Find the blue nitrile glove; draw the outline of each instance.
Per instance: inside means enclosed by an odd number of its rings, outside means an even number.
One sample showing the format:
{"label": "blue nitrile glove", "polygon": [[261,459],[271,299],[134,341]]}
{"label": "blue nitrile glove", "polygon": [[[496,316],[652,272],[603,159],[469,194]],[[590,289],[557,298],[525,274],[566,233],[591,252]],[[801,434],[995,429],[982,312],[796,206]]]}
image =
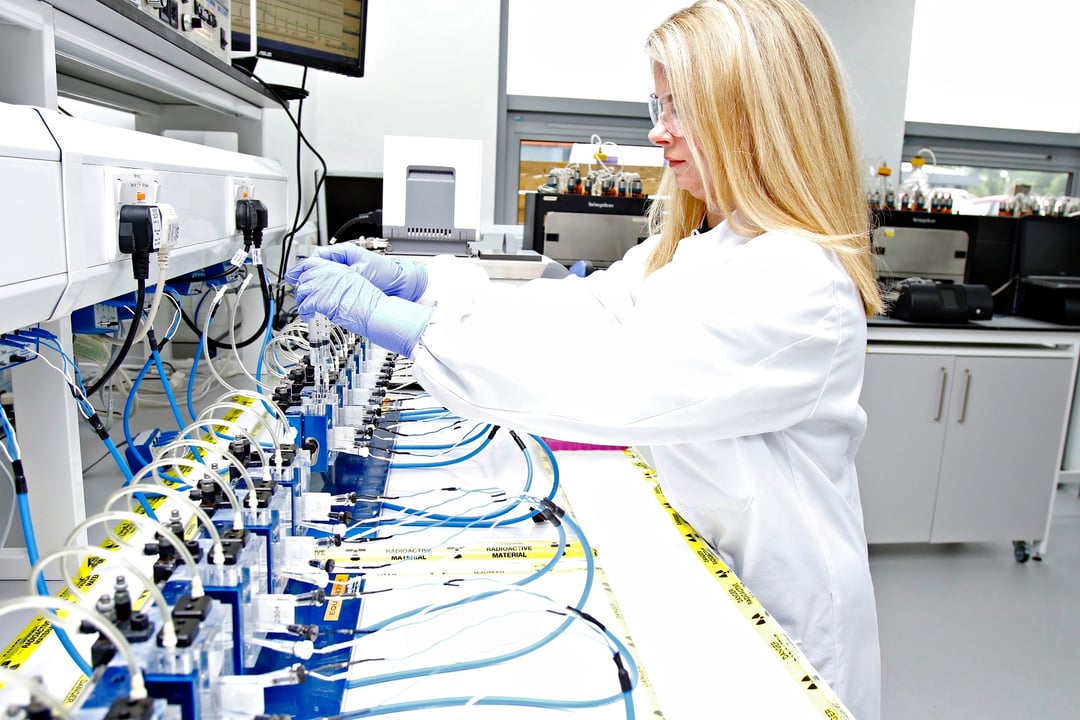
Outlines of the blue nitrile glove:
{"label": "blue nitrile glove", "polygon": [[422,296],[427,286],[428,278],[426,269],[423,265],[396,257],[392,257],[373,252],[352,243],[344,243],[317,247],[312,256],[328,260],[348,266],[360,274],[388,295],[415,301]]}
{"label": "blue nitrile glove", "polygon": [[316,314],[322,314],[335,323],[389,350],[409,357],[427,325],[433,309],[401,298],[387,296],[359,273],[353,271],[347,266],[321,258],[309,258],[289,269],[285,276],[286,281],[294,285],[298,311],[302,319],[309,320]]}

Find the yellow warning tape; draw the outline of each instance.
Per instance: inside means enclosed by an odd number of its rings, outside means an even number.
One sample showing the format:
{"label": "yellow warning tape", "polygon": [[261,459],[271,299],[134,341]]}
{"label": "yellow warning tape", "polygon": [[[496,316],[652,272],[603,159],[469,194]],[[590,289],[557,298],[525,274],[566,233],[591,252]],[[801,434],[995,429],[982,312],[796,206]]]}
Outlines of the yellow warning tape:
{"label": "yellow warning tape", "polygon": [[771,647],[789,675],[797,682],[816,709],[828,720],[851,720],[851,716],[834,692],[819,675],[780,625],[735,574],[715,553],[702,537],[671,505],[663,494],[656,471],[631,447],[623,452],[641,472],[644,478],[653,483],[657,499],[668,513],[687,544],[703,565],[717,580],[761,639]]}
{"label": "yellow warning tape", "polygon": [[[502,542],[479,545],[442,547],[438,548],[409,547],[380,549],[374,553],[362,545],[356,549],[334,548],[315,548],[316,559],[331,559],[338,563],[354,563],[375,564],[406,561],[446,561],[535,560],[550,561],[558,550],[559,542],[526,541],[522,542]],[[579,542],[567,542],[561,557],[566,558],[584,558],[586,553]],[[594,558],[597,552],[592,548]]]}
{"label": "yellow warning tape", "polygon": [[[0,653],[0,665],[14,671],[26,664],[33,654],[52,633],[52,625],[44,615],[37,615],[28,624]],[[94,570],[106,560],[95,556],[88,556],[80,565],[77,575],[72,578],[73,584],[82,591],[90,590],[101,577]],[[86,676],[81,673],[63,700],[66,706],[72,706],[90,681]],[[124,520],[115,526],[113,533],[122,540],[134,535],[139,529],[134,523]],[[185,539],[194,537],[197,527],[197,518],[193,514],[185,527]],[[146,501],[155,511],[169,499],[164,496],[146,497]],[[109,537],[98,547],[115,553],[121,546]],[[240,408],[232,408],[223,417],[227,422],[234,422],[243,414]],[[71,603],[78,603],[80,599],[64,588],[56,596]],[[149,591],[145,589],[134,601],[133,608],[140,609],[149,598]],[[250,407],[254,402],[254,398],[234,396],[233,402]],[[203,439],[212,443],[217,438],[208,432]],[[140,504],[133,509],[135,513],[146,514]],[[187,475],[193,468],[179,468],[181,475]],[[215,432],[224,432],[226,428],[220,425],[212,428]],[[194,456],[189,450],[188,457],[194,460]],[[174,484],[166,478],[168,484]]]}

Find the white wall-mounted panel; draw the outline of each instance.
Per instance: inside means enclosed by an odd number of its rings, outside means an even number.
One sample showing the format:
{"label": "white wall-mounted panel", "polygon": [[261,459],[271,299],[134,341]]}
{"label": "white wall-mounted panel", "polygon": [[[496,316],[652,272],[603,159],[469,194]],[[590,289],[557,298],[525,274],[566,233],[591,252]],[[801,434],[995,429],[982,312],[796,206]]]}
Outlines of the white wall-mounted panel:
{"label": "white wall-mounted panel", "polygon": [[61,295],[67,278],[61,184],[60,152],[39,115],[33,108],[0,104],[0,127],[5,128],[0,140],[0,224],[0,245],[4,251],[4,262],[0,263],[0,332],[10,331],[37,321],[48,315]]}
{"label": "white wall-mounted panel", "polygon": [[[137,176],[149,190],[146,199],[170,204],[175,208],[181,227],[180,240],[172,252],[169,275],[179,275],[228,258],[241,246],[241,236],[235,232],[235,201],[239,188],[248,188],[270,211],[266,242],[281,235],[289,221],[286,174],[276,161],[65,117],[54,112],[0,104],[0,120],[11,130],[0,145],[0,211],[5,219],[3,238],[5,261],[0,267],[0,300],[5,300],[3,331],[65,315],[76,309],[132,290],[135,286],[129,258],[118,251],[117,203],[133,199],[121,190]],[[156,263],[152,263],[151,284],[157,279]]]}

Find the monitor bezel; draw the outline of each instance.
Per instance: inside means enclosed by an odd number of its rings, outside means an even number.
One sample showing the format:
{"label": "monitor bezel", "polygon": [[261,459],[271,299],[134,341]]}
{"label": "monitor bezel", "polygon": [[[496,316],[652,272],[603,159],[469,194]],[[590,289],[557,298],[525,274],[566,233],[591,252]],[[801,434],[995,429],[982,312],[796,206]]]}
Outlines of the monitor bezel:
{"label": "monitor bezel", "polygon": [[[358,56],[354,58],[310,49],[298,44],[259,38],[256,58],[264,58],[353,77],[364,77],[367,43],[367,22],[369,1],[365,0],[361,2],[360,17],[360,39]],[[250,48],[250,33],[234,29],[230,32],[233,51],[244,52]],[[233,60],[233,64],[243,67],[253,62],[252,58]]]}

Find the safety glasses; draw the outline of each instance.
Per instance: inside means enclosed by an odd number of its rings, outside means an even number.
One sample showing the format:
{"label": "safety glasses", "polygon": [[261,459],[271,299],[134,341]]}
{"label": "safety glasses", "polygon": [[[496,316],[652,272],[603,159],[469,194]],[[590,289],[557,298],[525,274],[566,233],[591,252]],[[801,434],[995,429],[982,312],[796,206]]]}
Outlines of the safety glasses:
{"label": "safety glasses", "polygon": [[654,126],[658,123],[662,122],[666,130],[673,136],[682,138],[683,132],[673,101],[673,96],[669,93],[659,96],[654,93],[649,95],[649,108],[650,118]]}

